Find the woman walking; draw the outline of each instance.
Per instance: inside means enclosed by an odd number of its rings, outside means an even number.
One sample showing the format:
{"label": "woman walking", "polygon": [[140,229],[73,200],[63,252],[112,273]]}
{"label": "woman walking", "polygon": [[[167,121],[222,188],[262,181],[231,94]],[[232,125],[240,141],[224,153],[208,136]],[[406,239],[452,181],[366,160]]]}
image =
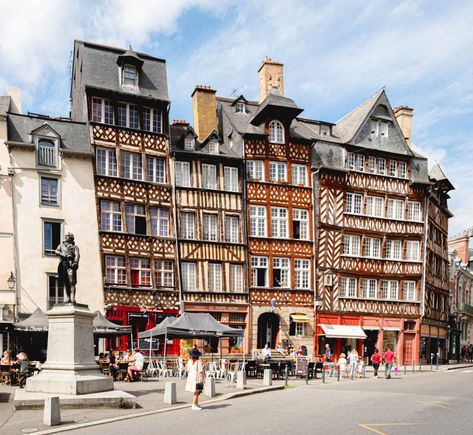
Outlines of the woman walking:
{"label": "woman walking", "polygon": [[202,362],[200,358],[201,354],[195,347],[189,354],[189,360],[187,364],[187,369],[188,375],[185,390],[193,393],[192,409],[197,411],[202,409],[199,405],[198,400],[201,393],[203,389],[204,377],[204,371]]}
{"label": "woman walking", "polygon": [[381,356],[377,348],[376,349],[375,347],[374,352],[371,356],[371,360],[373,364],[374,373],[374,377],[377,378],[378,378],[378,371],[380,364],[381,360]]}
{"label": "woman walking", "polygon": [[350,375],[351,379],[354,379],[356,371],[356,369],[358,361],[358,354],[355,348],[353,348],[348,356],[348,360],[350,365]]}

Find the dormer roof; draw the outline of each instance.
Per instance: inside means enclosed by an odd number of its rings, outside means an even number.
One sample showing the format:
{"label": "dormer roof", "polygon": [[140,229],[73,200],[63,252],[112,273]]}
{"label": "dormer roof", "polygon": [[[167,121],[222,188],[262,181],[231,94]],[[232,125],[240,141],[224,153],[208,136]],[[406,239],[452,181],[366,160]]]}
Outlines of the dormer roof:
{"label": "dormer roof", "polygon": [[431,169],[429,172],[429,179],[433,182],[437,184],[440,189],[446,192],[450,191],[455,189],[444,173],[439,164],[435,164]]}
{"label": "dormer roof", "polygon": [[299,115],[302,111],[292,99],[281,95],[269,94],[259,106],[250,122],[254,125],[259,125],[267,118],[278,118],[278,119],[291,121]]}
{"label": "dormer roof", "polygon": [[126,64],[130,64],[138,68],[140,70],[144,62],[138,55],[135,51],[132,50],[131,45],[130,48],[124,52],[125,53],[119,55],[117,58],[117,64],[121,67]]}

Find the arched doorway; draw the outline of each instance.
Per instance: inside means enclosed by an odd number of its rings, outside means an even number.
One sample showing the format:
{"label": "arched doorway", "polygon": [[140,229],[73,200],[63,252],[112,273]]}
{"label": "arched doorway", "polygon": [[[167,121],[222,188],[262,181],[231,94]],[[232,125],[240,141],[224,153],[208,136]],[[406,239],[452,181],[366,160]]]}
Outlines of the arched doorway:
{"label": "arched doorway", "polygon": [[259,316],[258,321],[258,327],[257,344],[258,348],[263,348],[268,342],[271,348],[276,348],[276,340],[279,330],[279,325],[280,323],[279,316],[273,313],[264,313]]}

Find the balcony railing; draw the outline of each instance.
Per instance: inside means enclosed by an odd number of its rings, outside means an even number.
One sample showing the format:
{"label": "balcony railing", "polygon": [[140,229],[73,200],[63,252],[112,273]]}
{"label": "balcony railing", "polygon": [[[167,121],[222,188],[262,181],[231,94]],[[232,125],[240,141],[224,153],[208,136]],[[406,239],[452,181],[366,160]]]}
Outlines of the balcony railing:
{"label": "balcony railing", "polygon": [[471,305],[462,303],[461,305],[460,303],[460,311],[471,316],[473,316],[473,306]]}

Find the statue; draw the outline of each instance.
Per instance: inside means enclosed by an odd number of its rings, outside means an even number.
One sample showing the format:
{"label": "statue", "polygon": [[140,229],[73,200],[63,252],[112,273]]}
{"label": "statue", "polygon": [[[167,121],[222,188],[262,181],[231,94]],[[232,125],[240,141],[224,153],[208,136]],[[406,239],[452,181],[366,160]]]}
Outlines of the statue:
{"label": "statue", "polygon": [[70,302],[75,303],[75,298],[77,279],[77,270],[79,266],[79,258],[80,260],[79,248],[75,245],[73,233],[68,232],[65,236],[65,240],[58,246],[55,252],[60,258],[60,262],[58,267],[59,283],[60,285],[64,286],[65,292],[65,304]]}

